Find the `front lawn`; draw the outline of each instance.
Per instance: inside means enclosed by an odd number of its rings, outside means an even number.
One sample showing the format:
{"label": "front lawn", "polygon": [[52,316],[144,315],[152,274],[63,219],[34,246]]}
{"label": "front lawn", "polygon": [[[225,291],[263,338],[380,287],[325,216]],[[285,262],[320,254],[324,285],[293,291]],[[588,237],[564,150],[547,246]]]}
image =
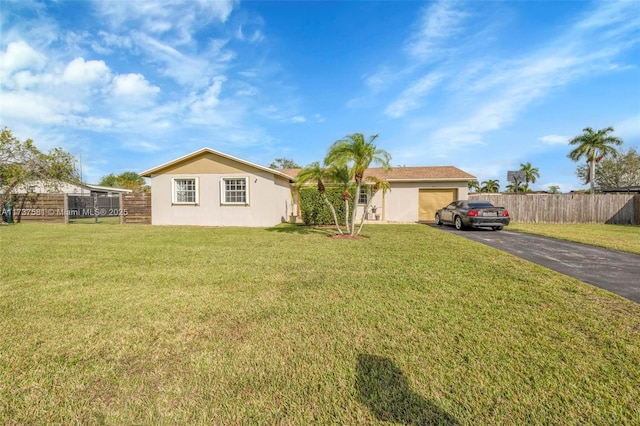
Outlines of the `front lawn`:
{"label": "front lawn", "polygon": [[640,226],[611,225],[601,224],[558,224],[536,223],[514,223],[512,222],[508,228],[510,230],[516,230],[529,233],[552,237],[569,241],[578,242],[631,253],[640,254]]}
{"label": "front lawn", "polygon": [[283,225],[271,229],[20,224],[0,228],[2,267],[0,283],[0,424],[385,424],[634,424],[640,416],[640,305],[475,242],[421,225],[367,226],[360,240],[335,240],[328,237],[332,230]]}

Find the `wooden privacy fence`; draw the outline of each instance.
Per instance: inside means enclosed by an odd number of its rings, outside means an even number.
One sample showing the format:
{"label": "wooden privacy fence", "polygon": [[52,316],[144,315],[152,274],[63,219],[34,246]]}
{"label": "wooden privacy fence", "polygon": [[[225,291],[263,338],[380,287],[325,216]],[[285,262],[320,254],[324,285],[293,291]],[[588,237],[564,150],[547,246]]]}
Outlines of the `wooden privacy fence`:
{"label": "wooden privacy fence", "polygon": [[[78,213],[78,209],[69,206],[69,195],[65,194],[16,194],[11,197],[13,209],[13,221],[22,223],[31,222],[68,223],[70,218],[87,216]],[[120,223],[133,224],[151,224],[151,194],[145,193],[121,194],[118,207],[101,208],[99,216],[104,211],[106,216],[120,216]]]}
{"label": "wooden privacy fence", "polygon": [[470,200],[478,200],[489,201],[495,205],[505,207],[509,212],[513,221],[528,223],[594,223],[632,225],[640,225],[640,194],[515,194],[473,193],[468,195]]}

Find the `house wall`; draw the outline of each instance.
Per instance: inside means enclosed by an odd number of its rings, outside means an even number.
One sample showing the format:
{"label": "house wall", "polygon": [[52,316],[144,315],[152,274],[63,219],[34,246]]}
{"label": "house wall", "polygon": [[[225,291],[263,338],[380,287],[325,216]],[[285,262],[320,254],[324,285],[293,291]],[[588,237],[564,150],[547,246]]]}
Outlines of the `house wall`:
{"label": "house wall", "polygon": [[[158,225],[242,226],[259,227],[272,226],[288,220],[292,203],[289,182],[284,178],[240,164],[234,164],[230,161],[217,161],[217,158],[199,158],[191,164],[178,165],[162,174],[151,176],[152,194],[152,224]],[[220,182],[223,177],[248,177],[248,205],[222,205],[221,200]],[[172,178],[193,178],[198,178],[198,205],[180,205],[172,204]]]}
{"label": "house wall", "polygon": [[[384,194],[384,203],[382,191],[378,191],[371,204],[378,206],[378,212],[383,220],[394,222],[417,222],[419,211],[419,189],[454,188],[458,189],[458,199],[465,200],[468,198],[468,190],[467,181],[444,181],[440,182],[390,182],[392,189]],[[359,206],[359,214],[361,214],[364,206]]]}

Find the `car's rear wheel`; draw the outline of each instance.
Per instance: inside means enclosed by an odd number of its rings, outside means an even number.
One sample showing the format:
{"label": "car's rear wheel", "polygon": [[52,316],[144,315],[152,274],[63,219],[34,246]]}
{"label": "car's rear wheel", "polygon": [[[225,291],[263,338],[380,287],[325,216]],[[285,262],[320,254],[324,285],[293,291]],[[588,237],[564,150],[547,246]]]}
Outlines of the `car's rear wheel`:
{"label": "car's rear wheel", "polygon": [[443,224],[438,213],[436,213],[435,216],[435,221],[436,225],[441,226]]}
{"label": "car's rear wheel", "polygon": [[456,216],[454,220],[454,225],[457,230],[461,230],[465,227],[464,226],[460,217],[461,216]]}
{"label": "car's rear wheel", "polygon": [[503,226],[495,226],[491,228],[493,229],[491,230],[498,231],[499,231],[503,229]]}

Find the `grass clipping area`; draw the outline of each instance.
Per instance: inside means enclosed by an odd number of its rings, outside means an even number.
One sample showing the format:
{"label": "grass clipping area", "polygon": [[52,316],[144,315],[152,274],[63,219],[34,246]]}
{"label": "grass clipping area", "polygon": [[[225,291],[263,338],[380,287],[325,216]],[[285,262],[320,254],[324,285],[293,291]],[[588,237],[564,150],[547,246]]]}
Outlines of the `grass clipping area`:
{"label": "grass clipping area", "polygon": [[491,248],[425,226],[413,225],[366,226],[362,240],[337,240],[327,237],[333,231],[288,225],[268,229],[24,224],[0,228],[2,267],[0,290],[0,424],[88,423],[95,424],[369,424],[392,422],[408,424],[634,424],[640,417],[640,305]]}

